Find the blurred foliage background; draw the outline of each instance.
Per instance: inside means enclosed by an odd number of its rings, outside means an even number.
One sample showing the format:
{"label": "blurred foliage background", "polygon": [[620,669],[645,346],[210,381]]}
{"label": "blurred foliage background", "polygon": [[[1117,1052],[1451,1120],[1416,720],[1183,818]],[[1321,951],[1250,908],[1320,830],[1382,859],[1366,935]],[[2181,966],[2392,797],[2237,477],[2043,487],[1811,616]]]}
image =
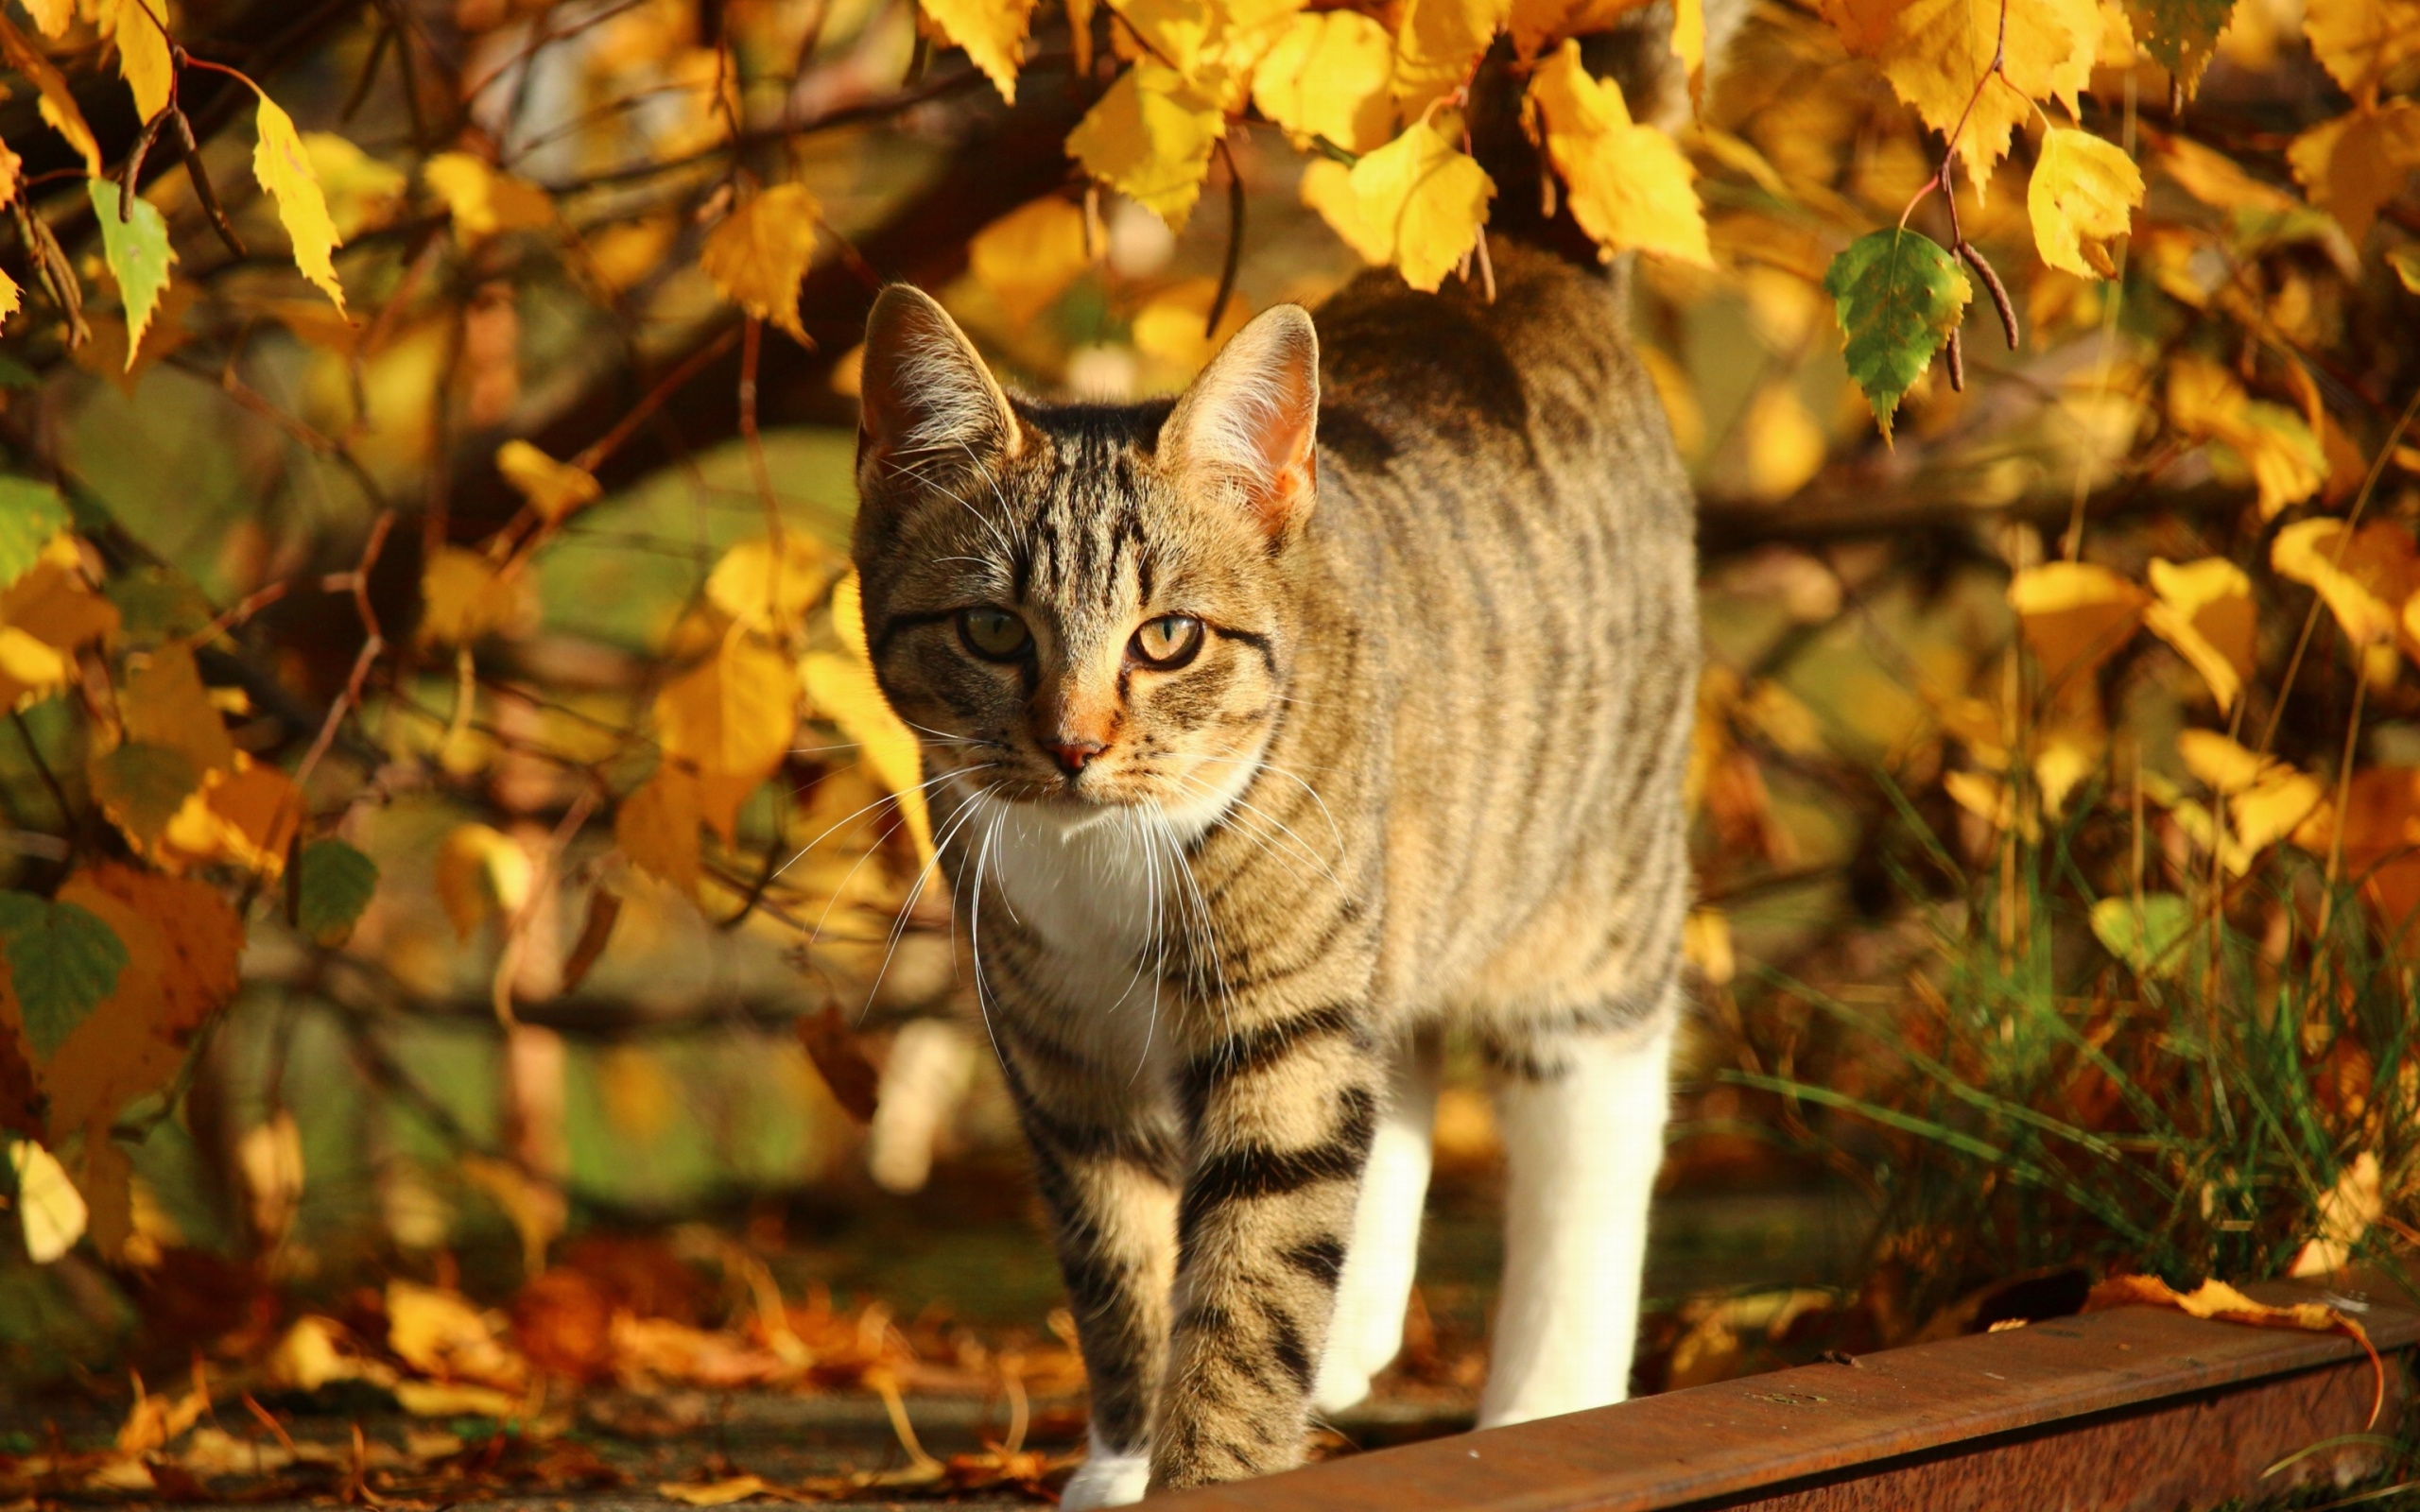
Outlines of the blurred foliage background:
{"label": "blurred foliage background", "polygon": [[[1475,7],[915,6],[887,0],[37,0],[1,24],[15,309],[0,335],[0,928],[10,975],[0,1092],[26,1246],[0,1246],[0,1365],[28,1404],[64,1382],[126,1420],[112,1452],[175,1442],[225,1389],[143,1398],[124,1368],[307,1393],[364,1383],[412,1410],[509,1418],[545,1379],[907,1390],[1076,1385],[1009,1120],[977,1036],[906,736],[871,687],[847,566],[857,329],[886,280],[937,291],[1013,383],[1115,399],[1172,391],[1255,309],[1320,299],[1374,261],[1423,282],[1487,279],[1480,215],[1638,248],[1634,322],[1700,494],[1708,664],[1692,782],[1703,898],[1689,935],[1703,987],[1656,1234],[1647,1385],[1676,1384],[2007,1316],[2009,1286],[2118,1268],[2238,1280],[2393,1262],[2413,1214],[2411,910],[2420,900],[2420,465],[2419,8],[2406,0],[2014,7],[1980,1],[1757,6],[1691,103],[1588,137],[1549,99],[1489,201],[1397,199],[1383,236],[1363,165],[1404,145],[1461,163],[1489,87],[1600,89],[1562,38],[1672,26],[1670,6],[1540,9]],[[1491,1296],[1494,1136],[1476,1067],[1455,1062],[1413,1349],[1390,1392],[1467,1402]],[[1299,98],[1243,85],[1284,26],[1366,24],[1376,63],[1291,61]],[[1876,239],[1934,257],[1912,274],[1935,304],[1881,335],[1858,274]],[[1193,88],[1191,138],[1148,112],[1102,156],[1104,97]],[[1441,26],[1469,33],[1446,79],[1406,92]],[[1156,50],[1186,24],[1230,39],[1184,68]]]}

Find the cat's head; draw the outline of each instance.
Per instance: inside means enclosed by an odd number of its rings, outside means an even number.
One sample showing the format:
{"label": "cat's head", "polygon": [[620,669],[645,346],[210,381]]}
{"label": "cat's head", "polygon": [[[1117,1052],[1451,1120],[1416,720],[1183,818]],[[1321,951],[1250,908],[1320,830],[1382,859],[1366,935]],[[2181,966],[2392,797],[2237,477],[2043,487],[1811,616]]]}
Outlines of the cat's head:
{"label": "cat's head", "polygon": [[1316,342],[1310,318],[1299,306],[1275,306],[1242,329],[1175,404],[1048,405],[1008,396],[950,317],[928,296],[894,285],[876,301],[863,362],[856,543],[870,650],[886,696],[925,740],[931,772],[961,771],[972,787],[1075,818],[1150,803],[1178,822],[1207,823],[1242,789],[1282,713],[1298,620],[1301,542],[1315,497]]}

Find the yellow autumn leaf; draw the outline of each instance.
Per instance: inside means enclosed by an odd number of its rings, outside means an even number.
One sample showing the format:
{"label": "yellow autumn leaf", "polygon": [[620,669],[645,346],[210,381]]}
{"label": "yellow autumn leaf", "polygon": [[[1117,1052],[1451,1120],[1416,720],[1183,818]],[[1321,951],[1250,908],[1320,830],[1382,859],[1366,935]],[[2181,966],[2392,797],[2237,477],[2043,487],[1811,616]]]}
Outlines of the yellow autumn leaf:
{"label": "yellow autumn leaf", "polygon": [[2021,570],[2011,580],[2007,600],[2017,614],[2025,641],[2038,662],[2045,685],[2055,689],[2089,673],[2123,645],[2142,618],[2148,596],[2135,585],[2108,569],[2092,563],[2058,561]]}
{"label": "yellow autumn leaf", "polygon": [[2003,9],[2000,0],[1820,0],[1819,9],[1852,52],[1876,60],[1896,93],[1935,132],[1960,133],[1951,146],[1979,192],[1993,165],[2006,155],[2015,126],[2031,114],[2033,101],[2060,98],[2076,114],[2078,94],[2089,81],[2102,29],[2096,0],[2034,0],[2007,6],[2003,82],[1982,83],[1996,55]]}
{"label": "yellow autumn leaf", "polygon": [[1110,8],[1125,26],[1112,29],[1121,55],[1129,60],[1150,57],[1198,84],[1207,85],[1201,74],[1214,50],[1215,38],[1223,26],[1219,8],[1208,0],[1109,0]]}
{"label": "yellow autumn leaf", "polygon": [[25,9],[43,36],[55,39],[61,36],[75,18],[77,9],[76,0],[23,0]]}
{"label": "yellow autumn leaf", "polygon": [[812,652],[801,660],[800,676],[816,714],[834,723],[858,748],[861,762],[884,790],[892,795],[922,859],[931,861],[934,850],[919,741],[883,696],[869,660],[857,578],[852,572],[837,584],[830,603],[835,632],[845,648],[843,652]]}
{"label": "yellow autumn leaf", "polygon": [[263,189],[270,195],[290,239],[296,266],[310,282],[326,293],[341,312],[345,303],[331,255],[340,242],[304,146],[289,115],[264,94],[260,94],[257,114],[258,141],[253,157],[253,171]]}
{"label": "yellow autumn leaf", "polygon": [[948,42],[962,48],[979,70],[994,83],[1005,103],[1014,104],[1016,80],[1035,0],[922,0],[922,12]]}
{"label": "yellow autumn leaf", "polygon": [[446,207],[458,237],[469,243],[507,232],[544,229],[557,219],[553,200],[541,186],[506,172],[465,151],[449,151],[433,155],[423,166],[424,181]]}
{"label": "yellow autumn leaf", "polygon": [[615,813],[614,833],[617,846],[631,863],[668,884],[695,902],[702,874],[698,832],[701,819],[702,795],[697,774],[667,761],[644,783],[622,799]]}
{"label": "yellow autumn leaf", "polygon": [[1199,197],[1215,143],[1225,131],[1225,120],[1216,102],[1170,67],[1146,58],[1119,77],[1066,138],[1066,150],[1092,175],[1150,209],[1173,229],[1181,229]]}
{"label": "yellow autumn leaf", "polygon": [[660,1483],[656,1489],[664,1498],[698,1507],[720,1507],[762,1495],[788,1501],[762,1478],[752,1474],[741,1475],[701,1483]]}
{"label": "yellow autumn leaf", "polygon": [[2291,833],[2320,803],[2325,792],[2315,780],[2280,760],[2263,757],[2221,733],[2188,729],[2177,735],[2178,753],[2190,772],[2226,800],[2234,821],[2235,840],[2247,854],[2256,854]]}
{"label": "yellow autumn leaf", "polygon": [[2155,598],[2145,612],[2145,626],[2183,655],[2209,687],[2221,712],[2230,711],[2254,662],[2256,627],[2251,582],[2243,571],[2226,558],[2214,557],[2178,565],[2158,558],[2150,562],[2149,580]]}
{"label": "yellow autumn leaf", "polygon": [[2028,210],[2039,252],[2046,266],[2081,276],[2113,278],[2117,271],[2106,243],[2130,230],[2132,210],[2142,205],[2145,186],[2139,168],[2119,146],[2082,129],[2049,127],[2028,187]]}
{"label": "yellow autumn leaf", "polygon": [[165,19],[165,0],[117,0],[114,22],[114,40],[118,52],[120,72],[134,98],[138,115],[147,123],[165,108],[170,97],[174,67],[165,35],[155,16]]}
{"label": "yellow autumn leaf", "polygon": [[38,114],[76,149],[89,177],[103,177],[102,156],[93,132],[82,114],[68,81],[5,15],[0,13],[0,60],[36,85]]}
{"label": "yellow autumn leaf", "polygon": [[2393,522],[2374,521],[2350,533],[2341,521],[2322,518],[2295,522],[2282,528],[2272,542],[2271,564],[2280,576],[2312,588],[2326,604],[2347,639],[2359,647],[2391,641],[2404,621],[2404,608],[2420,586],[2420,553],[2408,527]]}
{"label": "yellow autumn leaf", "polygon": [[500,445],[494,461],[500,473],[545,522],[553,524],[602,496],[602,486],[593,473],[580,467],[556,459],[525,439],[514,438]]}
{"label": "yellow autumn leaf", "polygon": [[2303,8],[2304,30],[2318,60],[2347,94],[2360,103],[2373,103],[2382,88],[2409,87],[2415,64],[2420,64],[2420,0],[2307,0]]}
{"label": "yellow autumn leaf", "polygon": [[22,307],[22,291],[19,285],[4,272],[0,272],[0,322],[17,313]]}
{"label": "yellow autumn leaf", "polygon": [[301,136],[339,237],[349,238],[391,222],[403,207],[410,176],[403,169],[371,155],[349,138],[328,131],[305,131]]}
{"label": "yellow autumn leaf", "polygon": [[1253,101],[1261,113],[1303,146],[1316,136],[1355,153],[1371,150],[1386,142],[1392,123],[1392,83],[1394,60],[1393,41],[1376,21],[1351,9],[1297,14],[1259,63],[1253,79]]}
{"label": "yellow autumn leaf", "polygon": [[458,826],[441,842],[434,861],[434,890],[458,938],[466,940],[480,922],[493,912],[509,917],[518,912],[527,901],[534,879],[534,867],[527,850],[512,838],[487,825],[475,823]]}
{"label": "yellow autumn leaf", "polygon": [[2264,520],[2315,494],[2329,473],[2325,455],[2305,421],[2281,405],[2251,399],[2234,376],[2220,365],[2197,353],[2184,352],[2171,359],[2168,368],[2167,406],[2169,422],[2187,438],[2217,441],[2237,454],[2251,473],[2256,489],[2259,512]]}
{"label": "yellow autumn leaf", "polygon": [[827,580],[830,555],[816,540],[790,529],[783,536],[783,550],[777,558],[767,540],[744,541],[727,551],[709,576],[706,590],[709,601],[739,623],[761,633],[781,634],[796,627]]}
{"label": "yellow autumn leaf", "polygon": [[2374,1151],[2363,1150],[2342,1169],[2335,1186],[2322,1195],[2315,1215],[2319,1222],[2319,1233],[2308,1241],[2289,1268],[2288,1275],[2297,1278],[2320,1278],[2349,1265],[2354,1248],[2385,1211],[2381,1167]]}
{"label": "yellow autumn leaf", "polygon": [[1082,209],[1056,194],[1028,203],[988,225],[968,243],[968,271],[995,300],[1013,324],[1022,326],[1051,304],[1093,265]]}
{"label": "yellow autumn leaf", "polygon": [[1638,249],[1706,266],[1713,266],[1703,215],[1692,183],[1694,174],[1674,140],[1657,128],[1634,123],[1617,83],[1592,77],[1582,66],[1579,43],[1568,40],[1532,77],[1529,96],[1542,117],[1547,153],[1568,187],[1572,214],[1608,260],[1619,250]]}
{"label": "yellow autumn leaf", "polygon": [[1682,943],[1685,956],[1695,967],[1705,983],[1719,987],[1731,981],[1736,973],[1736,961],[1731,932],[1726,915],[1719,908],[1709,906],[1693,909],[1685,920]]}
{"label": "yellow autumn leaf", "polygon": [[521,628],[532,618],[533,592],[527,574],[517,567],[508,570],[475,549],[443,545],[424,563],[422,581],[423,608],[418,635],[423,641],[467,646],[490,634]]}
{"label": "yellow autumn leaf", "polygon": [[1358,219],[1371,245],[1382,243],[1408,284],[1425,292],[1433,292],[1478,241],[1495,185],[1478,163],[1434,126],[1424,120],[1415,122],[1391,144],[1362,157],[1349,171]]}
{"label": "yellow autumn leaf", "polygon": [[1794,493],[1821,470],[1828,449],[1828,438],[1791,381],[1783,378],[1759,388],[1743,418],[1749,491],[1760,500],[1778,501]]}
{"label": "yellow autumn leaf", "polygon": [[21,1228],[27,1258],[38,1265],[48,1264],[65,1255],[84,1233],[88,1219],[88,1207],[59,1161],[45,1147],[29,1140],[14,1139],[8,1142],[8,1158],[14,1176]]}
{"label": "yellow autumn leaf", "polygon": [[707,237],[700,264],[718,289],[753,318],[769,321],[804,345],[808,340],[799,314],[799,285],[813,260],[821,208],[809,191],[800,184],[783,184],[765,190],[739,206]]}
{"label": "yellow autumn leaf", "polygon": [[664,752],[693,764],[700,772],[700,817],[728,842],[734,834],[739,805],[780,764],[789,750],[797,725],[800,683],[796,670],[783,655],[738,626],[732,627],[710,656],[664,683],[655,700],[654,718]]}
{"label": "yellow autumn leaf", "polygon": [[1386,265],[1392,252],[1392,235],[1382,228],[1374,228],[1362,219],[1359,198],[1354,189],[1349,166],[1330,159],[1319,158],[1305,163],[1298,191],[1302,203],[1315,211],[1364,262],[1374,266]]}
{"label": "yellow autumn leaf", "polygon": [[2222,210],[2245,210],[2272,215],[2291,214],[2302,207],[2291,194],[2253,177],[2226,154],[2182,136],[2170,136],[2160,143],[2158,162],[2169,177],[2202,203]]}
{"label": "yellow autumn leaf", "polygon": [[2380,209],[2398,195],[2412,167],[2420,165],[2420,103],[2399,98],[2374,109],[2360,108],[2307,130],[2289,145],[2288,160],[2297,180],[2305,186],[2312,205],[2334,215],[2357,248],[2361,246]]}
{"label": "yellow autumn leaf", "polygon": [[1465,85],[1495,34],[1504,28],[1512,10],[1511,0],[1408,0],[1397,28],[1397,59],[1392,86],[1399,109],[1407,118],[1418,116],[1431,104]]}

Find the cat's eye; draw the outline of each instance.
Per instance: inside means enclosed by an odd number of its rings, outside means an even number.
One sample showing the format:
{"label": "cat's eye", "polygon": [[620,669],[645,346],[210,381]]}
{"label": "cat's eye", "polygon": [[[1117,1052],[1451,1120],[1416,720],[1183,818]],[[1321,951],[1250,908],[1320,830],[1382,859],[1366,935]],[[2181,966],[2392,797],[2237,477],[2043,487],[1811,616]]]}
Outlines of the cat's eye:
{"label": "cat's eye", "polygon": [[1169,670],[1184,665],[1196,656],[1205,637],[1201,621],[1186,615],[1168,614],[1148,621],[1135,632],[1130,644],[1130,654],[1140,663],[1160,670]]}
{"label": "cat's eye", "polygon": [[957,621],[961,640],[974,654],[988,660],[1007,662],[1020,659],[1030,646],[1030,635],[1023,620],[1013,612],[994,606],[979,606],[960,610]]}

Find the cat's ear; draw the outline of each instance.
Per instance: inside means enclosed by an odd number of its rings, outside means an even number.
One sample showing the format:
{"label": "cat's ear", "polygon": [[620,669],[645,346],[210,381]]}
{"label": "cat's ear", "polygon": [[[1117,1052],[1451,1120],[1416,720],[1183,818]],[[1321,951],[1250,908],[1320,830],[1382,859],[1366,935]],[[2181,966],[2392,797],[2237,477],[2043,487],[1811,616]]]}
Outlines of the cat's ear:
{"label": "cat's ear", "polygon": [[1183,396],[1163,429],[1158,449],[1167,465],[1202,492],[1228,497],[1251,512],[1272,539],[1300,526],[1314,502],[1318,384],[1318,343],[1310,317],[1301,306],[1283,303],[1257,316],[1232,338]]}
{"label": "cat's ear", "polygon": [[954,456],[985,464],[1018,454],[1022,432],[1006,396],[965,335],[940,303],[912,286],[895,284],[881,290],[870,314],[861,372],[858,469],[861,490],[925,458]]}

